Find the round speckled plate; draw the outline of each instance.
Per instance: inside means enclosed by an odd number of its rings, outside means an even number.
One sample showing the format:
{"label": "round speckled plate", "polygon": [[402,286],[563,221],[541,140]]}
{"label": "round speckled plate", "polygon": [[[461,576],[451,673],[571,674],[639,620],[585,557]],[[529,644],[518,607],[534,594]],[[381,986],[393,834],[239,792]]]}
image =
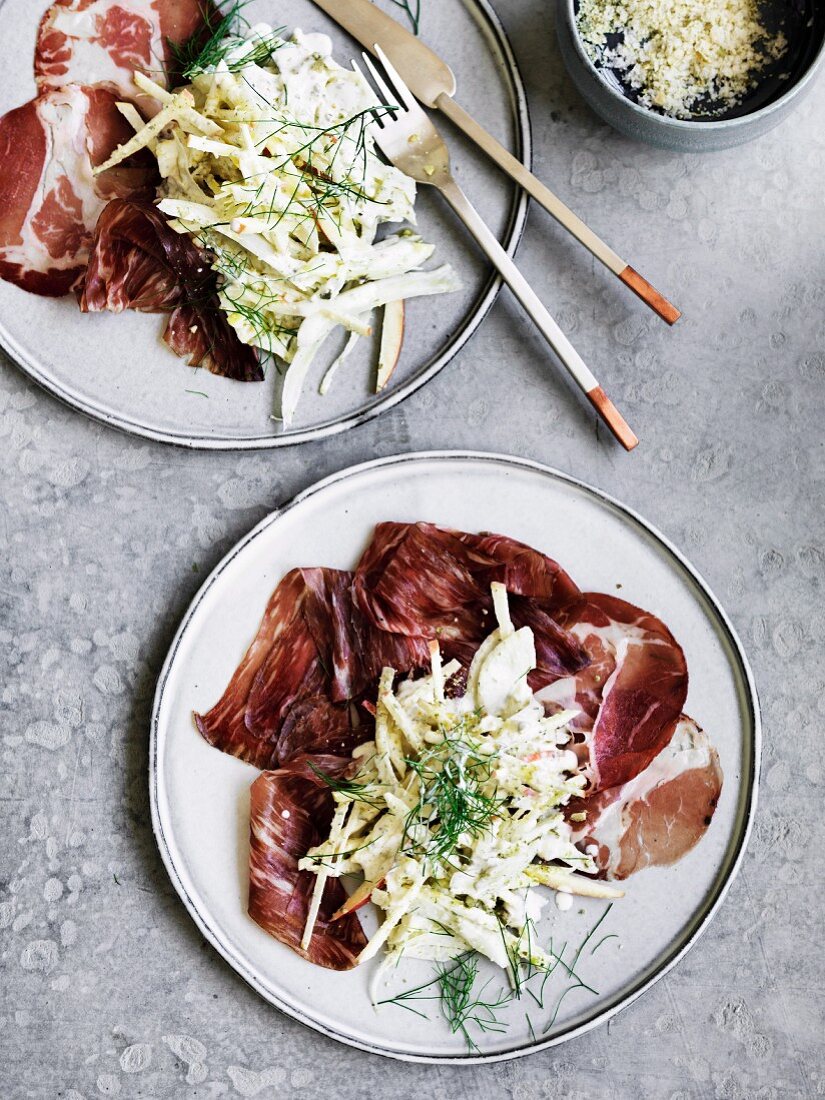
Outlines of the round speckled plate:
{"label": "round speckled plate", "polygon": [[[330,477],[269,516],[231,551],[206,582],[184,618],[163,669],[156,694],[151,731],[150,780],[154,831],[168,872],[189,913],[210,942],[263,997],[289,1015],[345,1043],[395,1058],[425,1061],[485,1061],[517,1056],[579,1035],[635,1000],[685,954],[717,911],[742,858],[755,803],[760,745],[759,707],[749,666],[729,621],[699,575],[669,542],[638,516],[608,496],[558,472],[525,460],[473,453],[433,453],[380,459]],[[575,970],[595,992],[570,988],[559,970],[536,1002],[527,995],[503,1012],[504,1031],[475,1035],[475,1051],[439,1017],[437,1002],[414,1002],[422,1017],[390,1004],[375,1011],[368,995],[373,963],[341,975],[311,965],[265,934],[247,915],[248,794],[256,769],[211,748],[195,729],[190,714],[214,704],[254,635],[271,591],[285,572],[299,564],[353,568],[377,521],[429,521],[466,530],[494,530],[525,541],[558,559],[584,589],[611,591],[662,616],[684,647],[690,668],[689,713],[705,728],[720,754],[726,782],[713,823],[699,845],[674,867],[650,869],[628,880],[626,897],[607,910],[604,901],[579,901],[569,913],[554,911],[538,926],[542,942],[566,943],[567,962],[600,919],[599,930],[583,948]],[[393,974],[387,997],[432,979],[432,964],[409,960]],[[374,927],[375,914],[366,913],[367,931]]]}
{"label": "round speckled plate", "polygon": [[[316,392],[324,370],[343,344],[343,336],[331,337],[307,381],[294,424],[287,430],[271,418],[275,395],[275,371],[262,385],[237,383],[186,367],[161,341],[164,319],[136,314],[83,316],[72,298],[42,299],[0,281],[0,343],[32,378],[63,401],[98,420],[140,436],[191,447],[210,449],[270,448],[325,437],[362,423],[397,404],[439,372],[463,347],[487,315],[500,286],[456,219],[432,189],[422,188],[416,208],[421,234],[437,247],[431,265],[450,262],[464,283],[461,292],[409,302],[404,350],[391,382],[380,395],[374,395],[375,342],[362,340],[324,398]],[[530,127],[523,85],[508,40],[488,0],[443,0],[426,6],[421,23],[421,38],[441,50],[457,74],[459,100],[472,107],[477,119],[529,165],[531,157]],[[450,141],[458,176],[510,254],[514,254],[526,217],[527,199],[445,120],[439,122]],[[4,45],[4,67],[0,95],[0,114],[34,95],[32,64],[36,27],[48,0],[0,0],[0,24]],[[250,0],[243,13],[252,22],[267,19],[287,28],[324,31],[333,38],[335,58],[344,65],[360,51],[310,0],[281,0],[276,10],[265,0]],[[382,7],[403,20],[403,13],[389,0],[378,0]]]}

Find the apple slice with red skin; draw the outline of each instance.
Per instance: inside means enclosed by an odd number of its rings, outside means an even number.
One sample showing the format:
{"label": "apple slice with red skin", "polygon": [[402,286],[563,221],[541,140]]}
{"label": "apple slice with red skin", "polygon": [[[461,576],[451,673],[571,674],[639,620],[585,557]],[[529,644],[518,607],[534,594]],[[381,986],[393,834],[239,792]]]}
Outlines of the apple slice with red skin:
{"label": "apple slice with red skin", "polygon": [[384,880],[383,878],[376,883],[366,881],[361,884],[347,900],[333,915],[331,919],[333,921],[337,920],[361,908],[369,901],[373,891],[383,885]]}
{"label": "apple slice with red skin", "polygon": [[399,360],[404,339],[405,319],[405,305],[403,300],[396,300],[386,304],[384,309],[375,392],[379,393],[385,388],[395,370]]}

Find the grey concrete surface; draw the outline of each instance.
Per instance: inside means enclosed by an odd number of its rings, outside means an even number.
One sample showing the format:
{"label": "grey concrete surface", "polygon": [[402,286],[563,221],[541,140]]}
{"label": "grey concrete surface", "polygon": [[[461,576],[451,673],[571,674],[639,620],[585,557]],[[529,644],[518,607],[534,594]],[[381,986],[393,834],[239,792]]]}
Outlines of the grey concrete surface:
{"label": "grey concrete surface", "polygon": [[[545,2],[508,0],[500,7],[528,81],[541,172],[605,237],[684,307],[685,320],[672,333],[627,296],[541,213],[532,213],[519,260],[588,360],[597,366],[644,441],[635,456],[620,454],[557,379],[534,332],[503,297],[471,346],[439,379],[381,421],[322,444],[262,455],[188,453],[129,439],[66,410],[7,364],[0,369],[0,649],[4,671],[0,688],[0,1097],[41,1098],[386,1097],[655,1100],[825,1096],[823,1045],[823,797],[825,493],[825,187],[825,83],[782,128],[746,148],[699,159],[652,151],[610,133],[582,106],[561,70]],[[147,792],[147,723],[155,678],[178,620],[202,579],[228,548],[275,505],[323,475],[375,455],[444,445],[495,449],[538,458],[593,482],[642,511],[689,555],[722,598],[751,653],[765,717],[764,779],[755,833],[741,874],[713,927],[676,971],[610,1024],[573,1043],[516,1062],[472,1069],[399,1065],[335,1045],[264,1005],[200,938],[166,879],[151,836]]]}

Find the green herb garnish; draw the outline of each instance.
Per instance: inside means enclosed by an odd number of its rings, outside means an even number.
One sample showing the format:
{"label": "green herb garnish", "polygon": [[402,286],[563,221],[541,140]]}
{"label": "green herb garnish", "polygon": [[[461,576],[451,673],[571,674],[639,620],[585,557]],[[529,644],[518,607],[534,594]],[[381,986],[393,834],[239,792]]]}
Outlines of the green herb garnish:
{"label": "green herb garnish", "polygon": [[[444,739],[416,759],[408,758],[404,762],[418,777],[420,784],[419,801],[407,816],[402,844],[411,854],[422,855],[433,863],[446,862],[459,845],[462,835],[478,836],[488,829],[495,818],[499,816],[504,799],[485,793],[492,779],[496,756],[487,752],[466,735],[466,719],[444,735]],[[426,838],[421,840],[421,834],[426,832]]]}
{"label": "green herb garnish", "polygon": [[421,12],[421,0],[391,0],[394,4],[405,12],[411,24],[414,34],[418,35],[420,30]]}
{"label": "green herb garnish", "polygon": [[206,7],[202,8],[203,26],[185,42],[181,44],[169,43],[177,70],[184,79],[188,80],[217,66],[221,61],[225,61],[230,72],[235,72],[250,64],[264,65],[282,44],[280,36],[283,27],[257,39],[253,47],[246,52],[242,58],[227,61],[227,57],[238,45],[244,29],[248,29],[250,24],[241,13],[250,0],[235,0],[227,9],[219,3],[213,8]]}
{"label": "green herb garnish", "polygon": [[[521,998],[523,992],[528,993],[539,1009],[544,1010],[547,993],[553,989],[552,977],[558,971],[564,972],[570,982],[557,992],[551,1017],[541,1033],[546,1034],[556,1022],[562,1003],[568,995],[579,988],[597,996],[597,990],[582,979],[575,969],[586,948],[612,908],[611,902],[576,948],[570,961],[566,961],[567,942],[556,952],[552,940],[543,953],[551,957],[547,966],[537,965],[532,959],[531,940],[534,930],[529,920],[519,939],[505,938],[512,987],[495,994],[488,992],[494,979],[490,977],[476,993],[479,957],[472,951],[465,952],[438,966],[435,976],[427,982],[378,1002],[404,1008],[426,1019],[426,1013],[415,1006],[418,1002],[437,1001],[442,1016],[448,1023],[453,1033],[462,1033],[471,1051],[480,1049],[470,1028],[476,1028],[483,1033],[505,1033],[509,1025],[507,1021],[500,1018],[500,1012]],[[529,1014],[525,1014],[531,1038],[536,1041],[536,1032]],[[522,963],[521,946],[526,938],[527,957]],[[531,983],[540,977],[541,983],[537,990],[531,987]],[[603,941],[605,937],[590,951],[591,955]]]}

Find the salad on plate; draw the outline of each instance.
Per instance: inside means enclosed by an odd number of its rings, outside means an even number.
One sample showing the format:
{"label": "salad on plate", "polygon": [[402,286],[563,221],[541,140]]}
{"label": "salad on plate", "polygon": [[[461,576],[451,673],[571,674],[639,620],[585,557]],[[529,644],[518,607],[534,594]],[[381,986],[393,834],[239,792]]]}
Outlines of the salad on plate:
{"label": "salad on plate", "polygon": [[[556,927],[576,895],[608,903],[586,938],[591,938],[633,873],[674,863],[697,845],[711,823],[723,785],[719,758],[704,730],[686,713],[688,666],[680,645],[660,618],[611,594],[583,591],[553,558],[507,536],[451,530],[428,523],[380,523],[354,570],[298,567],[284,577],[270,598],[257,634],[218,702],[193,720],[208,743],[260,769],[250,794],[249,916],[264,930],[313,964],[341,972],[366,965],[374,1004],[420,1010],[417,1000],[436,1000],[451,1027],[475,1047],[479,1033],[504,1027],[499,1013],[528,992],[543,1009],[545,987],[555,973],[570,983],[560,992],[595,991],[578,969],[584,944],[571,949]],[[393,983],[411,959],[434,963],[435,975],[421,984],[384,997],[381,982]],[[500,993],[481,995],[496,978],[504,983]]]}
{"label": "salad on plate", "polygon": [[328,36],[244,22],[241,2],[225,8],[194,0],[161,0],[149,10],[132,0],[123,1],[157,53],[140,57],[136,42],[101,33],[107,0],[91,16],[82,0],[57,0],[41,21],[36,57],[38,97],[0,118],[0,141],[13,158],[35,148],[43,155],[8,165],[8,183],[0,186],[0,204],[9,213],[0,232],[0,276],[34,293],[55,296],[75,292],[83,312],[135,310],[169,314],[164,340],[185,361],[239,382],[262,381],[269,362],[282,377],[274,418],[291,425],[311,369],[334,330],[346,332],[346,344],[324,373],[319,389],[325,394],[356,343],[380,328],[373,390],[385,389],[399,360],[404,337],[406,300],[458,290],[459,280],[450,265],[424,269],[435,249],[415,232],[416,183],[377,156],[372,133],[376,118],[385,110],[361,75],[336,63]]}

